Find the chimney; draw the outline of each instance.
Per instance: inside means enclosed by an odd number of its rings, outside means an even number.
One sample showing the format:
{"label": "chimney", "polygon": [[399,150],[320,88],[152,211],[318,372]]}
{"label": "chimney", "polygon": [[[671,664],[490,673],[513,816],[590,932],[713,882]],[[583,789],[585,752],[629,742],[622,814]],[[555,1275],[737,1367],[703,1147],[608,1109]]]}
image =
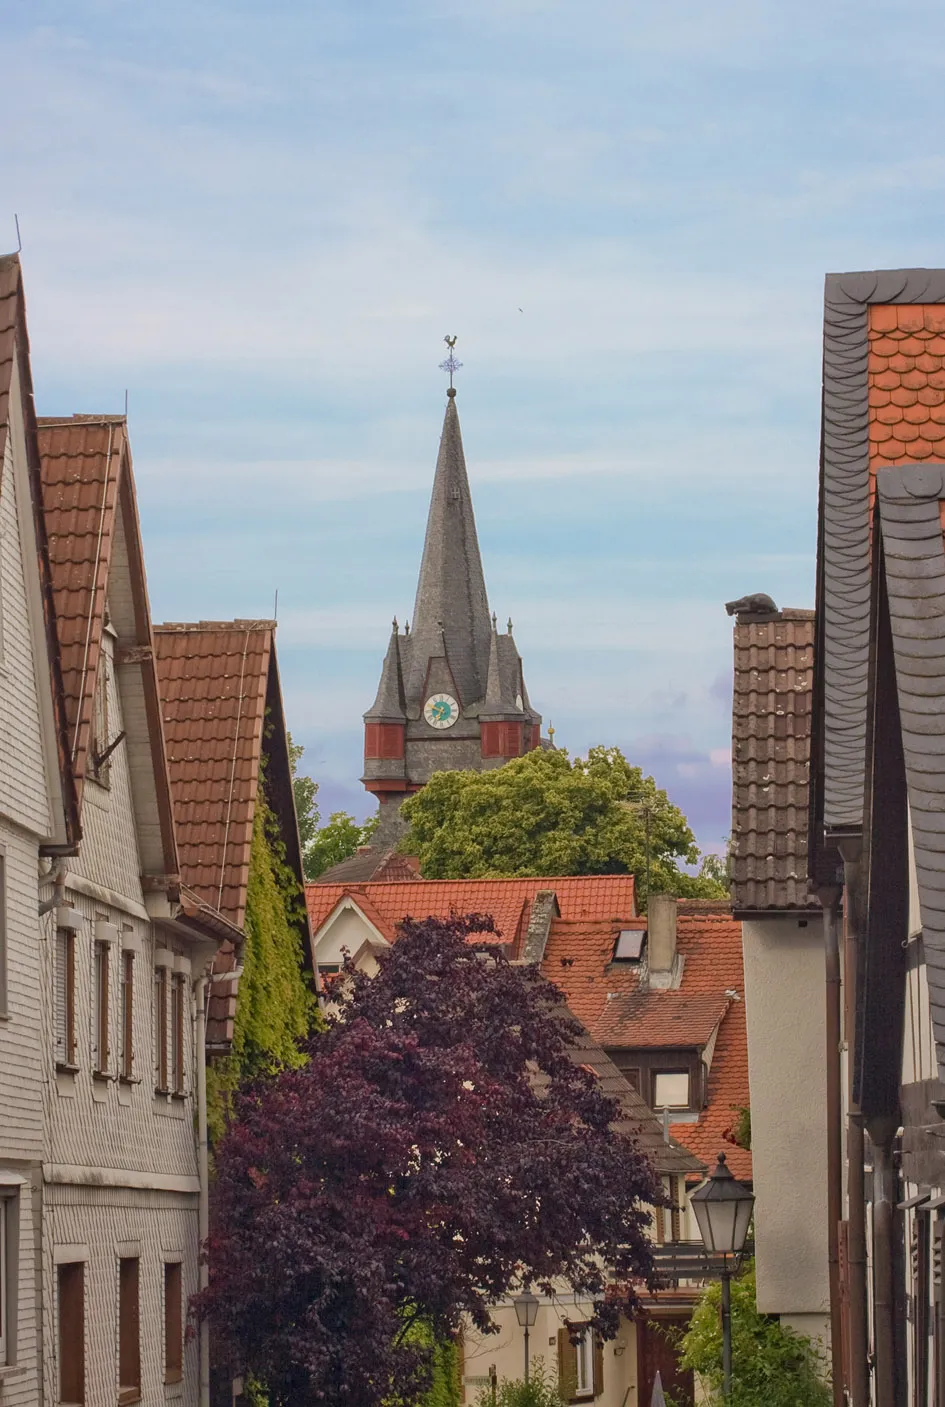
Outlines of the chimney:
{"label": "chimney", "polygon": [[677,901],[674,896],[659,893],[649,896],[647,913],[648,923],[648,962],[650,986],[654,988],[667,988],[672,986],[676,963],[677,937]]}

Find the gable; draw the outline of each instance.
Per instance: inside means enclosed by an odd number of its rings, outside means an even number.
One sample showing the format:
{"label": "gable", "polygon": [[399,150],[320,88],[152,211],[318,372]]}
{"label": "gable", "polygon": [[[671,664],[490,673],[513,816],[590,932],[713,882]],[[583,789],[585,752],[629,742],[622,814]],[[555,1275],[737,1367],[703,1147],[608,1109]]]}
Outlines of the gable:
{"label": "gable", "polygon": [[43,853],[73,853],[79,837],[79,821],[72,771],[69,765],[64,696],[51,590],[48,548],[42,511],[39,461],[21,272],[17,255],[0,259],[0,454],[3,576],[0,586],[0,647],[6,666],[3,709],[8,718],[0,739],[5,806],[9,815],[38,835]]}
{"label": "gable", "polygon": [[177,885],[178,866],[153,650],[148,599],[130,449],[124,416],[76,416],[66,420],[46,418],[39,422],[44,508],[50,543],[53,592],[63,668],[70,750],[81,802],[86,782],[96,770],[92,754],[97,683],[103,678],[102,659],[106,629],[115,636],[109,664],[120,701],[134,822],[142,872],[160,888]]}

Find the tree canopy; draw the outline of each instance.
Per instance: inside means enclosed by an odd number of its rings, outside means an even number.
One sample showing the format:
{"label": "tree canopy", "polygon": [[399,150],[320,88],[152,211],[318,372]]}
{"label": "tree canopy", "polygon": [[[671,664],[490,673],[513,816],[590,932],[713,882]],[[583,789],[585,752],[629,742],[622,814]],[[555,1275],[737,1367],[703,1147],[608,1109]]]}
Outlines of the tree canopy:
{"label": "tree canopy", "polygon": [[305,748],[293,742],[290,735],[289,748],[295,802],[302,853],[304,877],[311,882],[331,866],[355,854],[359,847],[368,843],[378,823],[375,815],[362,824],[348,813],[341,811],[332,813],[324,825],[320,824],[320,812],[317,799],[319,787],[314,779],[298,770]]}
{"label": "tree canopy", "polygon": [[494,770],[439,772],[401,808],[411,827],[400,848],[418,856],[425,879],[632,873],[638,877],[638,891],[645,900],[648,874],[650,890],[692,897],[727,897],[726,885],[709,869],[696,877],[683,872],[679,863],[696,864],[700,855],[685,816],[640,768],[630,765],[618,748],[594,747],[585,758],[570,758],[564,749],[537,749]]}
{"label": "tree canopy", "polygon": [[[431,1343],[442,1343],[467,1314],[481,1331],[492,1330],[488,1307],[523,1282],[575,1293],[595,1303],[594,1322],[606,1339],[615,1335],[620,1313],[635,1308],[634,1284],[652,1277],[648,1206],[664,1201],[658,1178],[635,1144],[612,1126],[619,1110],[571,1050],[578,1027],[561,1007],[561,994],[534,969],[510,965],[499,947],[469,937],[492,931],[492,920],[480,917],[408,921],[372,979],[348,967],[337,988],[338,1010],[325,1032],[310,1039],[307,1065],[266,1076],[238,1099],[236,1114],[216,1152],[214,1219],[209,1245],[210,1285],[198,1307],[229,1340],[239,1364],[265,1383],[272,1407],[331,1403],[336,1407],[367,1407],[414,1401],[430,1381]],[[610,1268],[622,1290],[607,1293]]]}

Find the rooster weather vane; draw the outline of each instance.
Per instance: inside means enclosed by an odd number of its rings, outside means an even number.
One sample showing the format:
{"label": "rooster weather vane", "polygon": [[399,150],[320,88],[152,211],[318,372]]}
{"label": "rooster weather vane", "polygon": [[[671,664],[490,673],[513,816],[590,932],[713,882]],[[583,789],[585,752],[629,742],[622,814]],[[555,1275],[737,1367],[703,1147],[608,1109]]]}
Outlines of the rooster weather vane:
{"label": "rooster weather vane", "polygon": [[443,339],[449,350],[448,355],[439,365],[439,369],[449,374],[450,380],[450,390],[453,391],[453,376],[463,365],[456,356],[454,350],[458,337],[446,335]]}

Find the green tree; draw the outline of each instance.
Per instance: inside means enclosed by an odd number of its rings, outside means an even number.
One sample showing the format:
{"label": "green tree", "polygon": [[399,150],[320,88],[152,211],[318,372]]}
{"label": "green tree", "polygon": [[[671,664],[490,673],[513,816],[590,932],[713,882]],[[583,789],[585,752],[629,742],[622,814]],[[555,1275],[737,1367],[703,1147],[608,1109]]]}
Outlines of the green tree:
{"label": "green tree", "polygon": [[324,826],[320,826],[320,813],[317,802],[318,783],[308,775],[300,773],[299,766],[304,753],[304,746],[293,743],[289,734],[289,751],[305,878],[312,882],[329,867],[353,855],[359,847],[368,843],[378,823],[376,815],[361,825],[351,814],[341,811],[332,813]]}
{"label": "green tree", "polygon": [[307,880],[313,880],[330,867],[355,854],[358,848],[369,843],[378,823],[378,817],[372,817],[362,824],[347,812],[336,812],[331,814],[327,823],[318,829],[304,855],[304,872]]}
{"label": "green tree", "polygon": [[645,902],[648,879],[650,890],[686,897],[724,898],[728,890],[709,872],[695,876],[684,873],[679,864],[695,864],[701,856],[684,815],[640,768],[631,765],[617,748],[600,747],[572,760],[564,750],[535,750],[496,769],[481,773],[469,771],[436,773],[421,791],[406,801],[401,810],[410,827],[400,849],[419,856],[423,876],[430,879],[635,873],[640,897]]}
{"label": "green tree", "polygon": [[[826,1365],[822,1354],[813,1340],[781,1325],[780,1321],[757,1312],[754,1268],[752,1264],[732,1285],[732,1392],[729,1407],[829,1407],[832,1397],[826,1382]],[[720,1318],[721,1286],[715,1282],[704,1291],[680,1344],[680,1362],[700,1375],[711,1394],[710,1403],[721,1403],[722,1371],[722,1340]]]}
{"label": "green tree", "polygon": [[[499,1383],[495,1400],[495,1407],[560,1407],[569,1400],[561,1393],[556,1379],[547,1369],[543,1361],[539,1360],[531,1366],[529,1381],[504,1379]],[[493,1407],[491,1388],[480,1391],[476,1401],[476,1407]]]}

